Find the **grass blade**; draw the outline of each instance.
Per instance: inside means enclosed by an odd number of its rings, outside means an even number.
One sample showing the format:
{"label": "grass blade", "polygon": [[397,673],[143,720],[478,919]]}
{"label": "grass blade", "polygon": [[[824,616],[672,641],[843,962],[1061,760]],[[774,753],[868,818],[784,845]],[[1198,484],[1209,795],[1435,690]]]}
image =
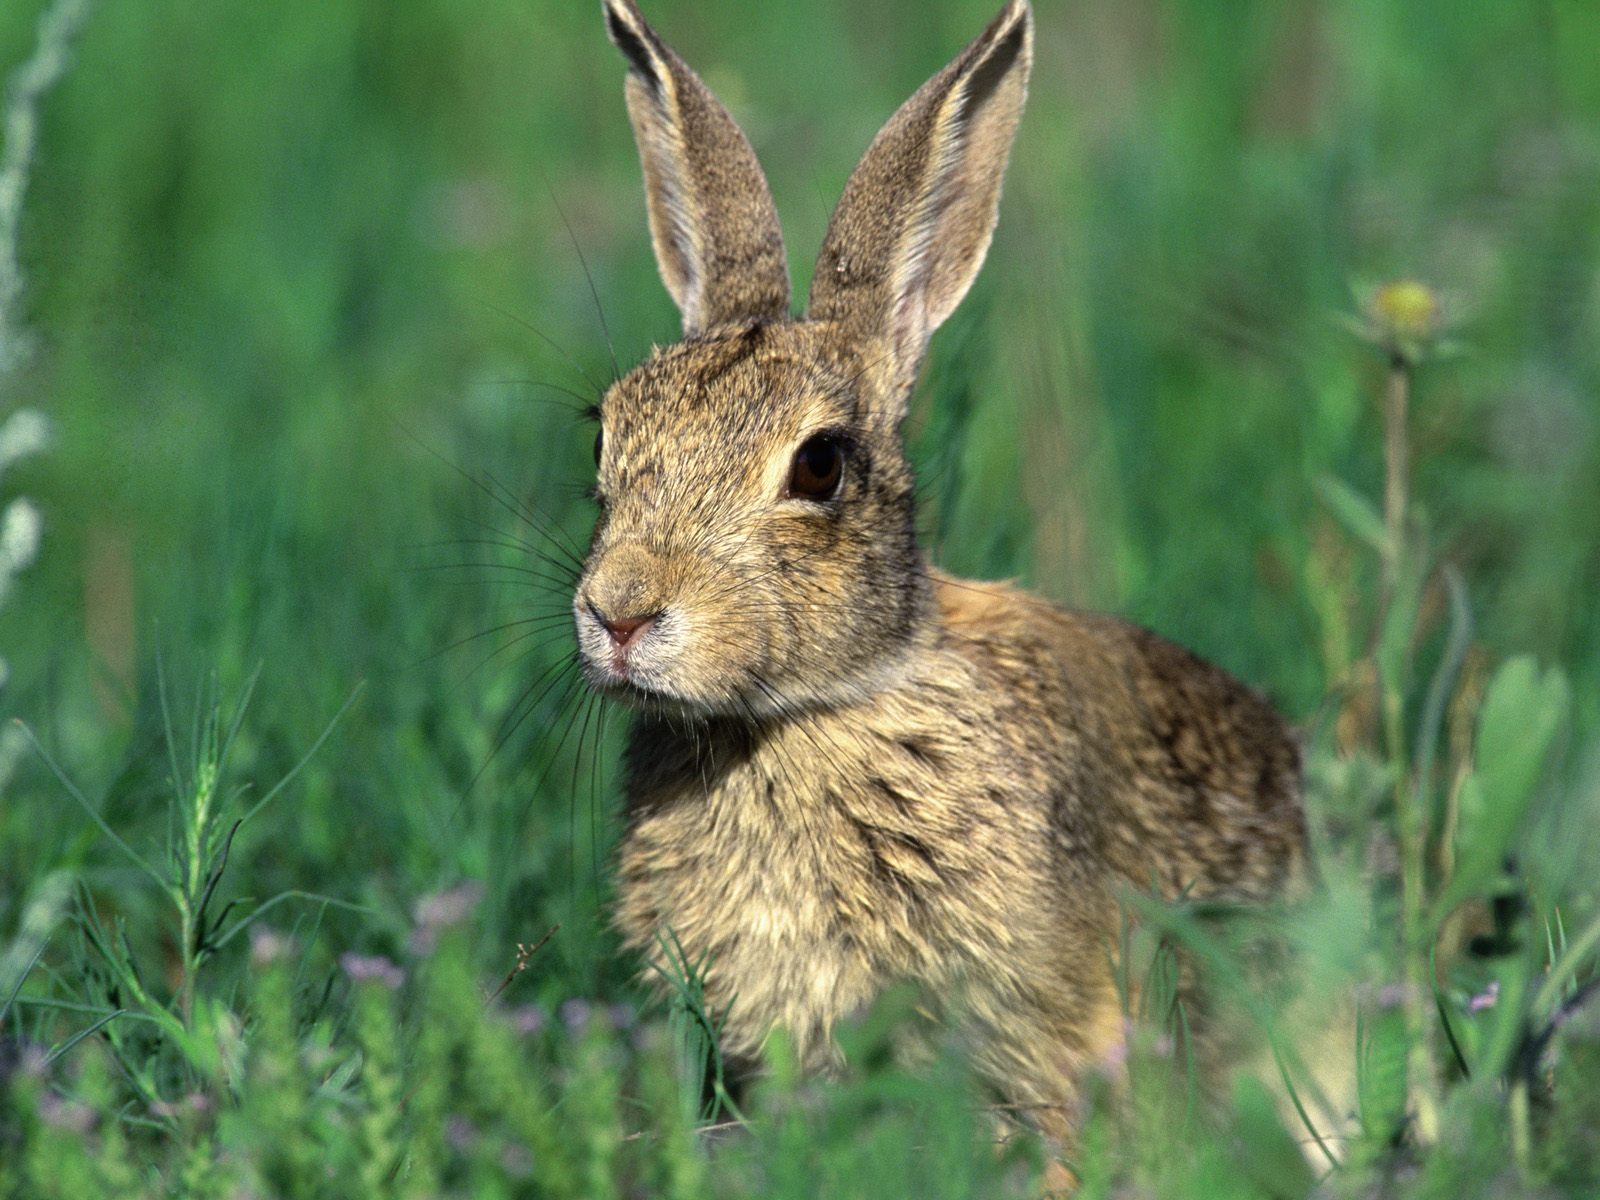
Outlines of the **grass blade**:
{"label": "grass blade", "polygon": [[78,803],[107,837],[116,845],[161,888],[164,894],[174,897],[175,893],[169,881],[112,829],[100,814],[68,777],[38,740],[31,728],[21,721],[15,722],[33,748],[73,799]]}

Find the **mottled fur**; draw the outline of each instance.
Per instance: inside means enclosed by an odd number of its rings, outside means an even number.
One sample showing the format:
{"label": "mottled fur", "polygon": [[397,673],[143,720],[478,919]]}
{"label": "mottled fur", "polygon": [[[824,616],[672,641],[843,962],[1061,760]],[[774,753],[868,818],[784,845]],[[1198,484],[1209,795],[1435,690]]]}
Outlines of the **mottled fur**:
{"label": "mottled fur", "polygon": [[[667,928],[707,970],[707,1000],[725,1017],[728,1050],[754,1056],[771,1027],[785,1026],[810,1065],[832,1062],[831,1028],[898,979],[922,983],[967,1034],[975,1060],[1013,1104],[1044,1106],[1046,1127],[1066,1134],[1082,1071],[1113,1052],[1122,1028],[1112,966],[1123,886],[1253,901],[1277,896],[1305,863],[1297,745],[1268,705],[1224,672],[1150,633],[1109,617],[1066,612],[1007,585],[957,581],[929,568],[914,536],[913,485],[899,430],[928,337],[965,293],[991,239],[1006,158],[1021,110],[1031,49],[1030,11],[1014,0],[964,53],[913,96],[876,139],[849,184],[827,235],[807,317],[794,321],[772,303],[782,243],[753,154],[721,107],[645,23],[630,0],[604,0],[609,28],[633,66],[627,97],[640,138],[655,249],[689,335],[632,370],[602,401],[601,512],[575,602],[580,647],[590,684],[639,708],[628,753],[629,826],[621,851],[617,920],[631,948],[654,961]],[[824,432],[844,448],[839,493],[819,501],[786,491],[797,447]],[[695,121],[673,116],[692,95]],[[631,639],[616,626],[648,621]],[[678,104],[658,100],[665,79]]]}

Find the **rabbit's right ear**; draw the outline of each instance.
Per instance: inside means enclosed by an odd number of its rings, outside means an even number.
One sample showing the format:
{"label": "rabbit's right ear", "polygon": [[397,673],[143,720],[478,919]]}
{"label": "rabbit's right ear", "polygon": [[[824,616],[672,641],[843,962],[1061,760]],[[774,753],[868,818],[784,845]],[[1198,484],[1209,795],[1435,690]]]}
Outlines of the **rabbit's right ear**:
{"label": "rabbit's right ear", "polygon": [[812,283],[808,317],[838,323],[853,340],[866,347],[901,416],[930,336],[964,297],[985,256],[996,223],[1002,179],[1024,103],[1031,56],[1031,18],[1027,0],[1010,0],[981,36],[916,92],[881,130],[854,171],[829,224]]}
{"label": "rabbit's right ear", "polygon": [[747,139],[718,100],[644,20],[633,0],[602,0],[608,33],[630,64],[625,95],[644,174],[650,231],[662,278],[681,312],[686,336],[719,324],[787,318],[790,295],[785,254],[776,211],[764,176]]}

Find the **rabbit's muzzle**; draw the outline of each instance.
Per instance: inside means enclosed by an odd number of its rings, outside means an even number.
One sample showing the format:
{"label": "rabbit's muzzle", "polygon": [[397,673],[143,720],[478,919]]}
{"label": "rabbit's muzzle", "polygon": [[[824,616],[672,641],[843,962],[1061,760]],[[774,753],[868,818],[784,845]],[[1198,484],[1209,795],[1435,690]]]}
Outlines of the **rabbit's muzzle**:
{"label": "rabbit's muzzle", "polygon": [[761,630],[746,630],[721,600],[731,593],[727,573],[710,563],[659,553],[643,542],[630,540],[606,547],[593,557],[573,599],[578,644],[586,677],[592,687],[625,700],[673,704],[703,710],[733,705],[768,647]]}
{"label": "rabbit's muzzle", "polygon": [[673,622],[657,581],[665,574],[665,564],[640,543],[625,543],[611,548],[593,565],[574,598],[579,647],[594,682],[602,684],[629,684],[634,671],[648,673],[652,665],[661,666],[658,626],[668,630]]}

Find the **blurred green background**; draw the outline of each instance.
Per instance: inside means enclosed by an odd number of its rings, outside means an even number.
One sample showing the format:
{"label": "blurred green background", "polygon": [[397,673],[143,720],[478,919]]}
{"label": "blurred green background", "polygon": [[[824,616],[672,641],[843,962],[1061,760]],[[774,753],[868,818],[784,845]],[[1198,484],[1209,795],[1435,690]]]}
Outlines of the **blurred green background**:
{"label": "blurred green background", "polygon": [[[619,729],[554,687],[495,748],[531,683],[568,649],[559,621],[483,663],[517,631],[456,642],[568,602],[471,539],[537,535],[468,476],[535,506],[582,544],[592,435],[577,413],[612,367],[588,272],[621,365],[677,335],[677,315],[654,273],[618,58],[588,0],[288,0],[256,5],[104,0],[93,7],[67,76],[46,103],[20,246],[38,355],[0,400],[45,412],[57,442],[4,477],[4,494],[32,496],[46,521],[40,556],[0,609],[1,711],[22,719],[130,842],[158,846],[169,819],[157,655],[182,737],[210,674],[231,697],[262,667],[236,758],[238,779],[274,780],[301,758],[358,684],[362,693],[304,774],[240,836],[227,886],[242,896],[305,888],[371,907],[324,918],[330,948],[393,949],[415,896],[467,876],[487,883],[478,956],[492,970],[558,920],[563,924],[530,995],[631,995],[603,920]],[[935,558],[960,573],[1019,577],[1060,601],[1121,612],[1223,663],[1312,729],[1360,731],[1365,717],[1340,688],[1364,652],[1377,575],[1318,499],[1325,475],[1378,495],[1383,361],[1353,330],[1365,286],[1411,275],[1439,289],[1457,353],[1424,365],[1414,399],[1414,499],[1469,587],[1477,662],[1525,651],[1568,672],[1574,696],[1564,807],[1540,827],[1566,878],[1596,879],[1600,704],[1600,7],[1583,0],[1498,4],[1442,0],[1041,0],[1031,94],[990,259],[972,294],[936,341],[911,424]],[[727,103],[758,149],[784,220],[797,296],[847,173],[882,121],[991,17],[991,0],[653,1],[645,14]],[[135,941],[161,942],[121,862],[32,754],[15,753],[0,798],[0,929],[44,870],[72,868],[130,917]],[[15,0],[0,8],[0,69],[28,54],[41,3]]]}

